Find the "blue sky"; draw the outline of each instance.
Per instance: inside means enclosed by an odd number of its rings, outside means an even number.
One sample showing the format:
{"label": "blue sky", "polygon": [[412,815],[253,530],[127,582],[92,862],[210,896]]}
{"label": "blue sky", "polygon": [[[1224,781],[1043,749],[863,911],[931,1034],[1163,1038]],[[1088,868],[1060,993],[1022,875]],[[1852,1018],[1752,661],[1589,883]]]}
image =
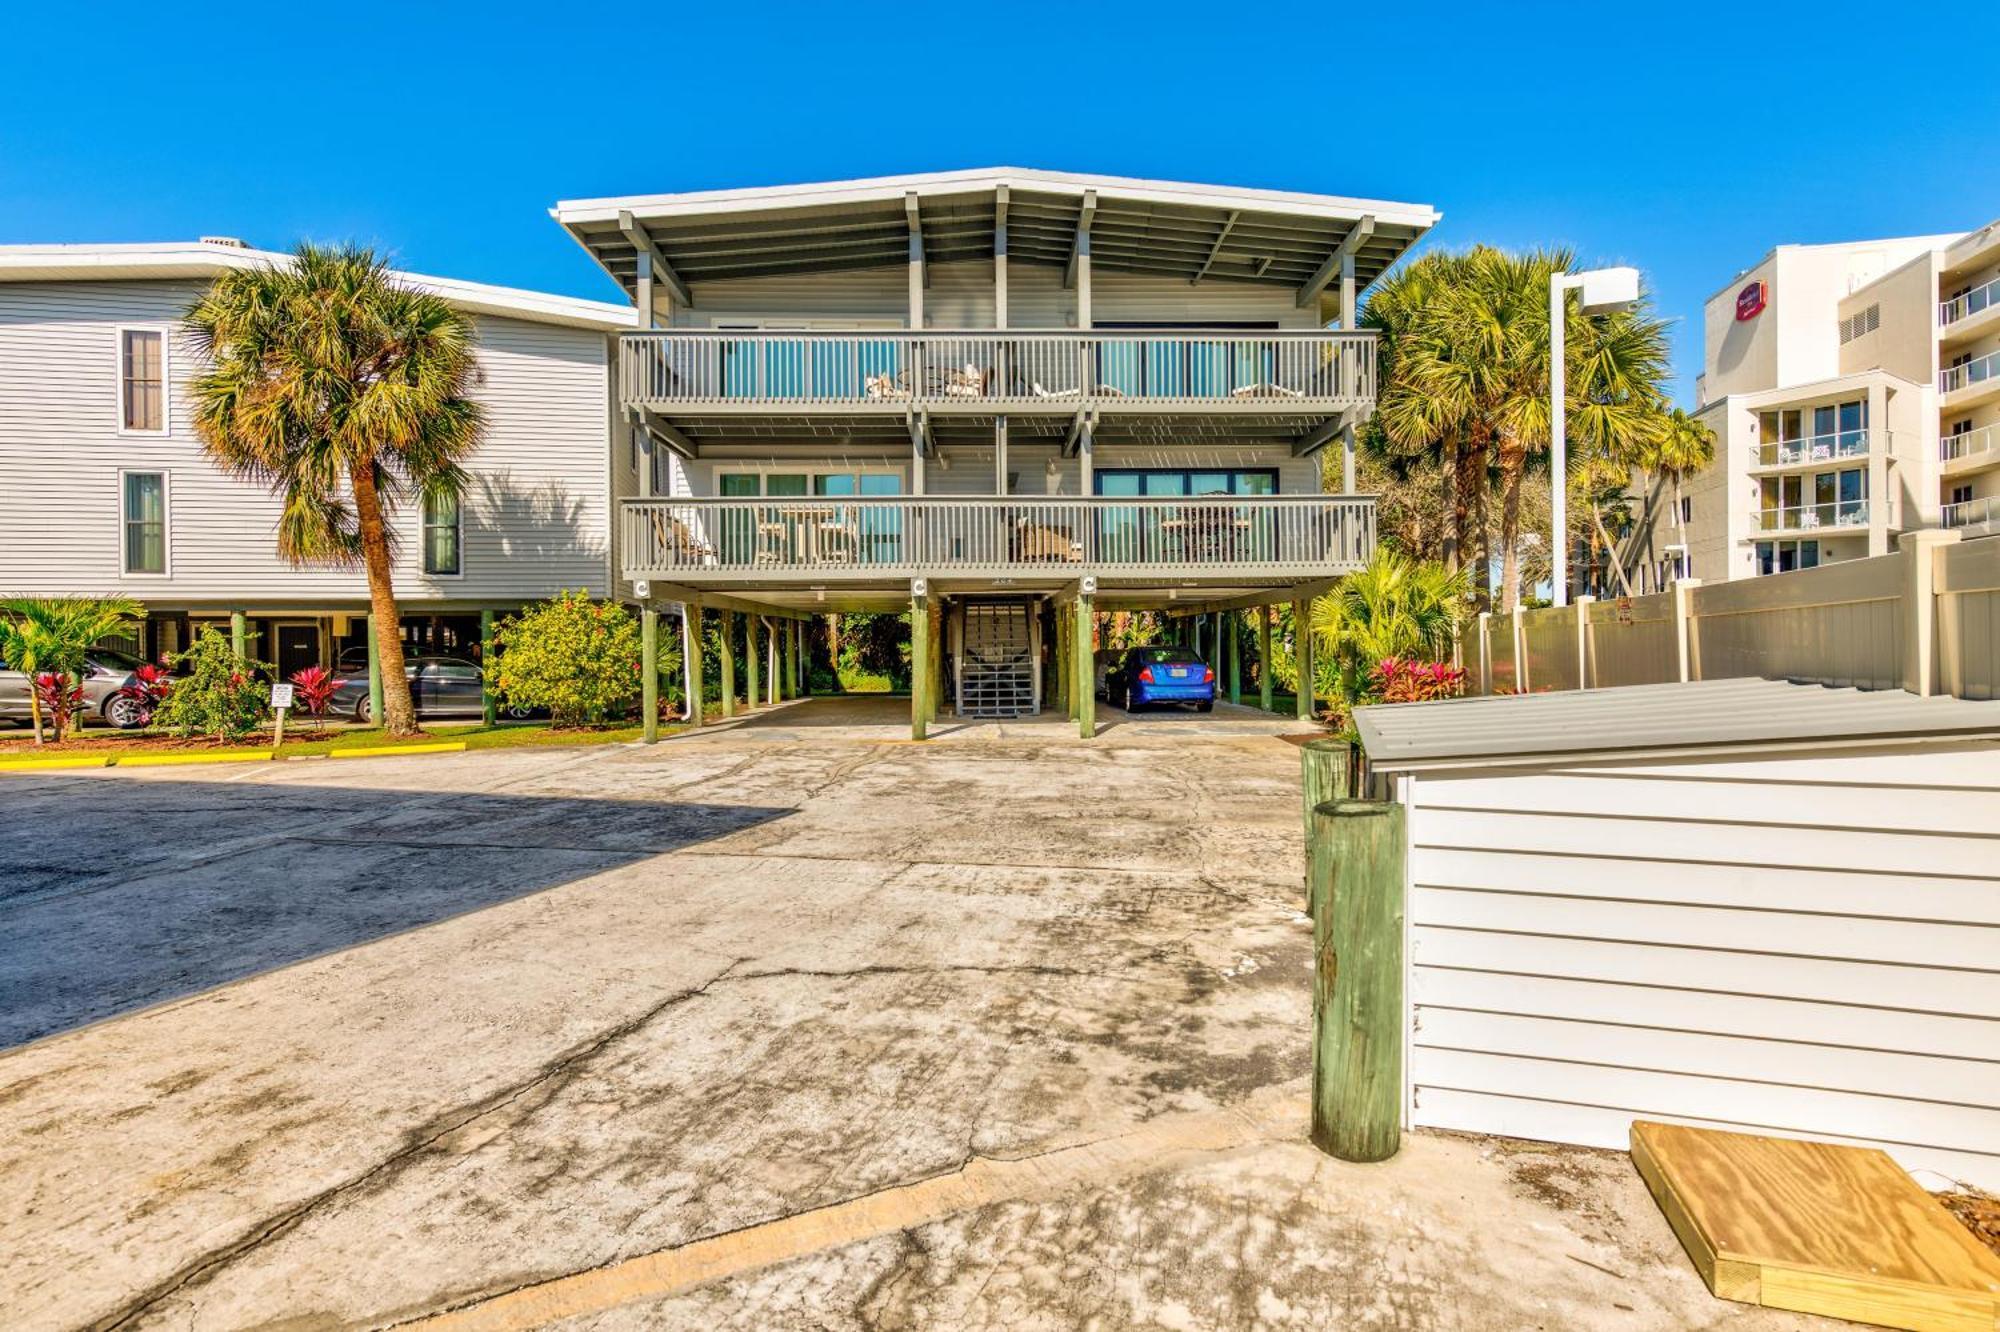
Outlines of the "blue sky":
{"label": "blue sky", "polygon": [[560,6],[496,3],[480,6],[259,6],[176,21],[165,6],[24,7],[9,16],[9,75],[0,85],[0,243],[179,239],[219,232],[280,249],[301,237],[374,241],[410,269],[608,298],[614,289],[545,215],[556,199],[1005,164],[1427,201],[1445,213],[1433,245],[1568,243],[1588,261],[1638,264],[1671,317],[1683,398],[1700,363],[1700,302],[1774,244],[1967,229],[2000,216],[1999,6],[1815,5],[1234,5]]}

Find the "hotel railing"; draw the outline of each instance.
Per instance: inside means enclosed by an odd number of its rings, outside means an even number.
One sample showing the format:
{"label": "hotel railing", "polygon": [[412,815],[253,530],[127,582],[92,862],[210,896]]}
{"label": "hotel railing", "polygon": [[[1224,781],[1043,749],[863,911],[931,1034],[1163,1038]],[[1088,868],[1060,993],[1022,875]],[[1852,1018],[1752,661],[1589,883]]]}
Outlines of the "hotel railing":
{"label": "hotel railing", "polygon": [[2000,278],[1996,278],[1949,300],[1941,302],[1939,308],[1939,327],[1944,327],[1981,312],[2000,302]]}
{"label": "hotel railing", "polygon": [[1372,401],[1376,390],[1376,338],[1369,332],[1045,331],[1034,332],[653,330],[626,334],[620,338],[620,383],[626,403],[719,412],[780,406],[813,410],[976,409],[984,407],[1059,411],[1083,406],[1136,409],[1185,408],[1269,413],[1344,407]]}
{"label": "hotel railing", "polygon": [[2000,516],[2000,497],[1988,496],[1942,506],[1940,513],[1940,526],[1947,528],[1958,528],[1991,521]]}
{"label": "hotel railing", "polygon": [[[1756,510],[1756,530],[1763,532],[1865,527],[1870,522],[1870,502],[1866,499],[1857,499]],[[1893,524],[1893,511],[1889,516]]]}
{"label": "hotel railing", "polygon": [[1329,575],[1362,567],[1376,544],[1373,497],[1311,495],[1189,498],[945,497],[697,499],[630,499],[621,505],[621,544],[625,573],[632,577],[708,576],[753,579],[792,573],[860,577],[959,573],[995,576],[1077,573],[1182,575],[1209,570],[1284,576]]}
{"label": "hotel railing", "polygon": [[1868,428],[1860,427],[1789,440],[1771,441],[1751,446],[1753,466],[1802,465],[1850,457],[1865,456],[1870,450],[1872,433]]}
{"label": "hotel railing", "polygon": [[1969,385],[1983,382],[2000,377],[2000,351],[1995,351],[1960,365],[1948,367],[1941,371],[1939,377],[1939,391],[1947,394]]}
{"label": "hotel railing", "polygon": [[2000,423],[1965,432],[1945,435],[1940,438],[1939,451],[1941,460],[1948,462],[1971,457],[2000,448]]}

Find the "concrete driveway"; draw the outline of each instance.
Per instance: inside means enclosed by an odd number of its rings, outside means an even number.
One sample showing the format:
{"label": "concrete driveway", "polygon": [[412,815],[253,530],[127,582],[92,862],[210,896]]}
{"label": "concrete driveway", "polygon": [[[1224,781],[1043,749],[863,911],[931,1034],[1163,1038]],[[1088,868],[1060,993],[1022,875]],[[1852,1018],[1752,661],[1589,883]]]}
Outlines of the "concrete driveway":
{"label": "concrete driveway", "polygon": [[0,778],[0,1154],[0,1323],[10,1328],[450,1325],[689,1328],[1779,1327],[1800,1322],[1710,1301],[1622,1157],[1420,1135],[1388,1166],[1344,1167],[1303,1145],[1310,985],[1291,725],[1243,713],[1127,722],[1083,743],[1059,723],[951,728],[932,745],[897,744],[898,704],[800,704],[658,746]]}

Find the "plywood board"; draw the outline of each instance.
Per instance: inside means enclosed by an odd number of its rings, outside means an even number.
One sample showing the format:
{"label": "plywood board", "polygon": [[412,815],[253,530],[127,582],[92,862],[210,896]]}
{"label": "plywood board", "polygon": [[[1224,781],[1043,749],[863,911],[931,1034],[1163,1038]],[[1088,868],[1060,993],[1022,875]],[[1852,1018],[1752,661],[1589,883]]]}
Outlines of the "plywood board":
{"label": "plywood board", "polygon": [[1896,1328],[1961,1332],[1991,1332],[2000,1327],[2000,1261],[1884,1153],[1870,1149],[1637,1121],[1631,1127],[1631,1150],[1635,1164],[1712,1292],[1720,1298]]}

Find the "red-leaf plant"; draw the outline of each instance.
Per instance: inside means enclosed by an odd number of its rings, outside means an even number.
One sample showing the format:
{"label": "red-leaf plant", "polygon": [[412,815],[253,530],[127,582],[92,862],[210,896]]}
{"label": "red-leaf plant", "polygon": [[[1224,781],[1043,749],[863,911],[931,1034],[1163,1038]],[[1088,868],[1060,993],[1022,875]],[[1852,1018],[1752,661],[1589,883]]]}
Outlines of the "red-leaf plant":
{"label": "red-leaf plant", "polygon": [[1442,662],[1428,663],[1396,658],[1387,658],[1378,663],[1373,673],[1375,692],[1386,703],[1416,702],[1458,697],[1463,694],[1467,675],[1465,671]]}
{"label": "red-leaf plant", "polygon": [[323,666],[310,665],[294,673],[289,679],[304,710],[315,719],[323,717],[331,705],[332,698],[338,686],[338,679]]}
{"label": "red-leaf plant", "polygon": [[141,725],[149,725],[159,704],[172,689],[171,674],[164,665],[143,662],[134,673],[135,680],[119,690],[119,694],[136,702],[139,708]]}
{"label": "red-leaf plant", "polygon": [[66,674],[43,672],[34,676],[33,685],[43,712],[51,721],[54,740],[59,743],[72,722],[84,710],[84,696],[81,688]]}

